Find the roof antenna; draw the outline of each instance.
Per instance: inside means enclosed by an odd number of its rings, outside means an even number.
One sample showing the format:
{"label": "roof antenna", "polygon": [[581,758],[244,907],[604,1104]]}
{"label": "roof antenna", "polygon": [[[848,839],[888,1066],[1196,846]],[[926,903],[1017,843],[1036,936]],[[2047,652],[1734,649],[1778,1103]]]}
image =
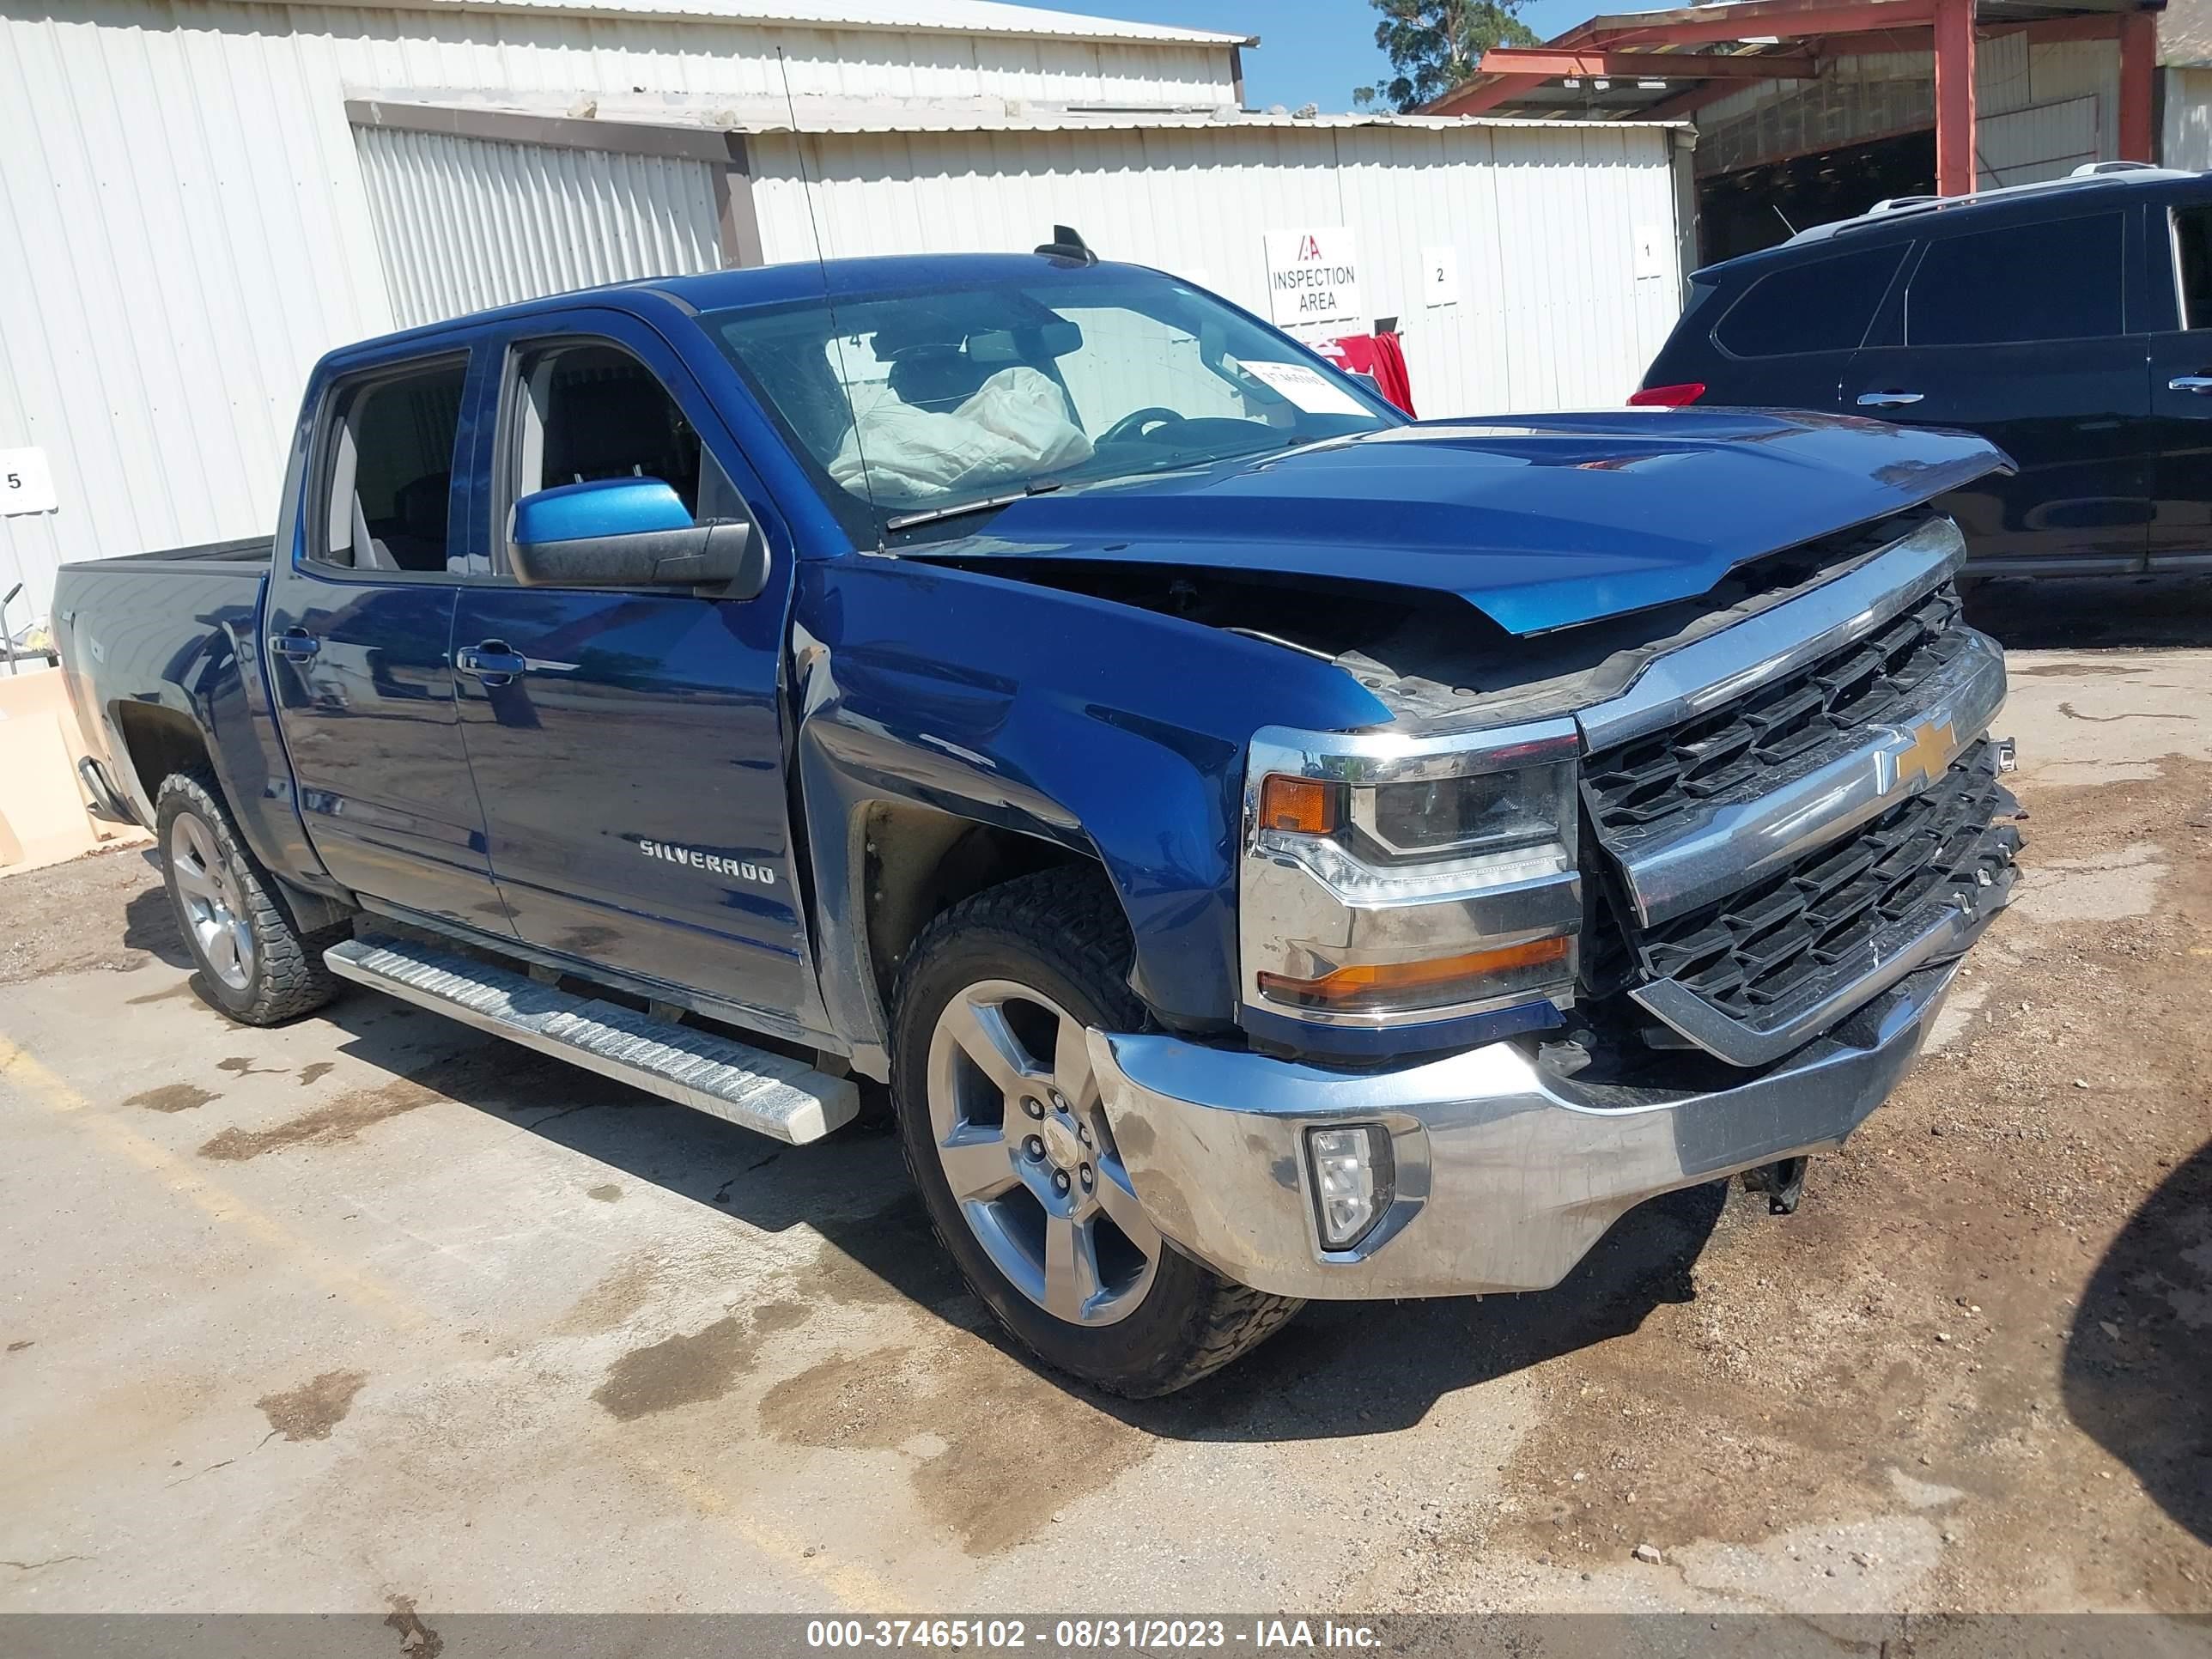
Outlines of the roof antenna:
{"label": "roof antenna", "polygon": [[1783,212],[1778,204],[1769,204],[1793,238],[1798,234],[1796,228]]}
{"label": "roof antenna", "polygon": [[843,336],[839,330],[814,197],[813,183],[808,173],[803,137],[791,89],[784,50],[778,45],[776,53],[809,220],[836,359],[836,373],[841,393],[847,404],[854,444],[872,520],[876,527],[877,552],[887,553],[883,512],[874,495],[872,472],[865,451],[860,422],[851,390],[851,381],[846,365]]}
{"label": "roof antenna", "polygon": [[1053,240],[1033,250],[1039,255],[1081,265],[1091,265],[1097,264],[1097,256],[1085,243],[1078,230],[1066,225],[1056,224],[1053,227]]}

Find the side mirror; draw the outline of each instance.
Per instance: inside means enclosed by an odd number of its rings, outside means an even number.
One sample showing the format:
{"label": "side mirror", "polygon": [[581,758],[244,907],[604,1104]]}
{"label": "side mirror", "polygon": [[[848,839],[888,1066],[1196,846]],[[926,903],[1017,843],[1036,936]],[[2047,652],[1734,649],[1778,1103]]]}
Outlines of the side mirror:
{"label": "side mirror", "polygon": [[510,562],[519,584],[533,586],[608,587],[679,586],[709,591],[715,598],[750,599],[764,589],[768,575],[767,549],[751,525],[743,520],[720,520],[696,524],[671,486],[659,479],[629,477],[574,483],[538,491],[514,503]]}

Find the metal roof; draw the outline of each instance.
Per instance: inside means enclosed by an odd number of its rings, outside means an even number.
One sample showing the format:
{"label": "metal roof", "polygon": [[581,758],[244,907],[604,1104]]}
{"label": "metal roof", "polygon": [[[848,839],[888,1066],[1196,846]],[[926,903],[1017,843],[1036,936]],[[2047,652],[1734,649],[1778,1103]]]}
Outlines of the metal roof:
{"label": "metal roof", "polygon": [[[1171,27],[979,0],[351,0],[363,9],[443,13],[553,13],[644,21],[706,21],[824,28],[938,32],[1147,45],[1257,46],[1258,36]],[[248,0],[248,3],[296,4],[296,0]]]}
{"label": "metal roof", "polygon": [[[623,131],[728,132],[765,135],[792,132],[835,135],[1158,131],[1340,130],[1366,128],[1448,131],[1487,127],[1570,130],[1577,125],[1613,126],[1613,123],[1573,123],[1525,118],[1347,113],[1309,116],[1218,108],[1143,109],[1029,105],[1006,100],[950,100],[931,103],[817,98],[799,100],[797,121],[784,100],[689,96],[599,98],[590,118],[568,118],[571,99],[501,96],[495,100],[424,99],[417,93],[356,93],[347,106],[356,125],[452,131],[451,116],[513,115],[559,118],[570,141],[621,149]],[[1689,126],[1688,122],[1651,122],[1649,127]],[[586,130],[603,129],[604,142]]]}
{"label": "metal roof", "polygon": [[[1686,61],[1680,75],[1557,77],[1507,92],[1493,106],[1523,115],[1599,120],[1635,119],[1662,106],[1683,104],[1685,93],[1715,85],[1695,74],[1697,58],[1723,55],[1738,58],[1802,55],[1807,40],[1820,40],[1824,56],[1843,58],[1895,51],[1908,39],[1925,51],[1928,19],[1905,7],[1893,30],[1871,27],[1881,19],[1888,0],[1711,0],[1686,7],[1595,15],[1543,43],[1561,51],[1627,52],[1640,57],[1680,56]],[[2168,0],[1973,0],[1976,21],[1984,30],[2075,19],[2110,19],[2137,9],[2157,13]],[[1673,26],[1692,26],[1705,32],[1722,24],[1741,27],[1741,36],[1672,45],[1640,39],[1630,48],[1607,43]],[[1864,32],[1839,34],[1792,27],[1795,15],[1848,9],[1862,13],[1869,26]],[[1473,92],[1510,79],[1495,74],[1479,74],[1432,101],[1431,109],[1447,110]],[[2172,0],[2175,9],[2208,20],[2197,34],[2212,62],[2212,0]],[[1724,93],[1744,89],[1732,80],[1713,89]]]}

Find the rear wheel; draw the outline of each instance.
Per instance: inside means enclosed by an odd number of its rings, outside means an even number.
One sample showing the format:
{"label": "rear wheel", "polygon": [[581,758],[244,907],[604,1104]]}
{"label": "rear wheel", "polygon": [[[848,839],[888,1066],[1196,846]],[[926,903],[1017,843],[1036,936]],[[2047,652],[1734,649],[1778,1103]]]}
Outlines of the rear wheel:
{"label": "rear wheel", "polygon": [[232,1018],[246,1024],[272,1026],[323,1006],[335,994],[337,982],[322,965],[322,951],[346,933],[344,927],[307,936],[300,933],[274,894],[274,883],[247,853],[216,791],[198,775],[179,772],[166,778],[156,794],[156,830],[167,887],[182,933],[211,1001]]}
{"label": "rear wheel", "polygon": [[1129,934],[1110,893],[1090,870],[1059,868],[993,888],[949,909],[927,930],[910,954],[898,997],[892,1080],[907,1161],[938,1232],[973,1289],[1016,1337],[1048,1363],[1109,1391],[1139,1397],[1170,1393],[1226,1364],[1279,1328],[1301,1304],[1223,1280],[1163,1238],[1147,1218],[1113,1139],[1087,1053],[1085,1029],[1137,1030],[1145,1010],[1127,988]]}

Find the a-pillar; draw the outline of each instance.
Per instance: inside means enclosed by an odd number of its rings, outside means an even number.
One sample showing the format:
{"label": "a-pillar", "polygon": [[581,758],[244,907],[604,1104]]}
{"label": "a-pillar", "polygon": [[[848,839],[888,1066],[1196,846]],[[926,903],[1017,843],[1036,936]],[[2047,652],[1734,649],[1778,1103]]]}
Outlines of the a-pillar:
{"label": "a-pillar", "polygon": [[1936,118],[1936,186],[1941,196],[1960,196],[1973,193],[1976,178],[1975,152],[1976,133],[1974,0],[1936,0],[1933,21]]}

